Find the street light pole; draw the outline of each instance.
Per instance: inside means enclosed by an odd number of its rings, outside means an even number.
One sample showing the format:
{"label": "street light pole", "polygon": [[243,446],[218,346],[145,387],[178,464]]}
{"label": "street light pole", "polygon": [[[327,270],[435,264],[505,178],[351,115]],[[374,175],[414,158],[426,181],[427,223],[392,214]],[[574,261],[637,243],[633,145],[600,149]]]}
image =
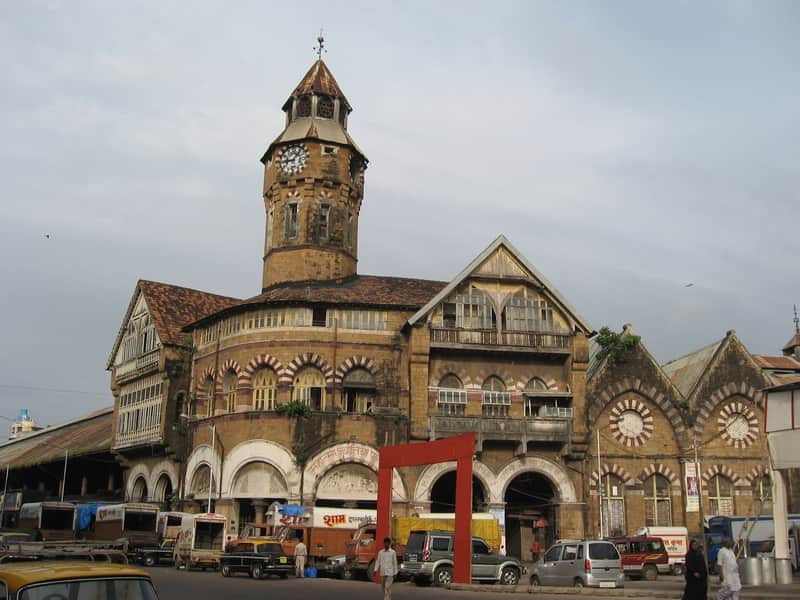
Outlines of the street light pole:
{"label": "street light pole", "polygon": [[4,528],[4,511],[6,503],[6,499],[8,486],[9,474],[10,464],[7,464],[6,468],[6,472],[2,500],[2,504],[0,504],[0,529]]}
{"label": "street light pole", "polygon": [[597,458],[598,476],[599,520],[600,533],[598,538],[603,539],[603,506],[602,502],[603,494],[603,486],[601,462],[600,449],[600,431],[598,427],[596,432],[597,436]]}
{"label": "street light pole", "polygon": [[64,497],[66,485],[67,467],[69,450],[68,452],[68,448],[65,452],[64,466],[62,484],[61,488],[60,501],[62,502],[64,501]]}

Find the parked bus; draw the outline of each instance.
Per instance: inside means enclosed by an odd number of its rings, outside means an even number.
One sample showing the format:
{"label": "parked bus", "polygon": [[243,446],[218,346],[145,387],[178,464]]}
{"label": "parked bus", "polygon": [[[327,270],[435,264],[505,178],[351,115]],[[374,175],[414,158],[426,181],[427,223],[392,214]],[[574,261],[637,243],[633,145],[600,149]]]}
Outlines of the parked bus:
{"label": "parked bus", "polygon": [[47,541],[60,541],[74,539],[76,512],[75,505],[68,502],[36,502],[24,504],[20,507],[18,529],[31,532],[36,540]]}
{"label": "parked bus", "polygon": [[[747,534],[748,544],[746,551],[748,556],[756,556],[762,543],[766,541],[774,539],[774,522],[772,516],[747,517],[741,516],[713,516],[708,519],[708,526],[706,532],[706,549],[710,569],[714,570],[718,552],[721,547],[723,538],[728,537],[736,544]],[[800,514],[788,515],[790,537],[791,531],[800,527]],[[793,557],[792,562],[797,565],[797,557]]]}

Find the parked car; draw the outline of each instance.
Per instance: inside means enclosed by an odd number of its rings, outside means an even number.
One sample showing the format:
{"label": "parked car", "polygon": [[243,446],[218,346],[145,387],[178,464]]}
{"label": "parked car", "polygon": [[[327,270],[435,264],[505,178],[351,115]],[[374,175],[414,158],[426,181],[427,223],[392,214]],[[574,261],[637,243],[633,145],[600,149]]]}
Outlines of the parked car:
{"label": "parked car", "polygon": [[236,543],[232,552],[227,552],[220,557],[220,563],[221,573],[224,577],[228,577],[238,572],[246,573],[254,579],[259,579],[267,575],[275,574],[287,579],[289,573],[293,571],[293,561],[284,553],[280,543],[276,540],[265,540],[261,541],[251,540]]}
{"label": "parked car", "polygon": [[165,541],[159,546],[135,548],[131,553],[131,561],[146,566],[153,566],[158,564],[169,565],[174,564],[174,541]]}
{"label": "parked car", "polygon": [[32,598],[48,598],[52,599],[71,598],[113,598],[131,600],[159,600],[148,573],[140,569],[106,562],[54,561],[38,561],[40,562],[0,564],[0,598],[7,600],[28,600]]}
{"label": "parked car", "polygon": [[615,588],[624,588],[625,575],[622,568],[622,558],[613,543],[606,541],[585,540],[557,543],[550,548],[540,560],[536,562],[531,570],[530,582],[532,586],[548,585],[557,586]]}
{"label": "parked car", "polygon": [[[451,584],[453,577],[453,551],[454,533],[450,531],[426,530],[410,531],[399,572],[399,579],[411,579],[418,585],[427,585],[431,583],[440,586]],[[472,537],[472,580],[498,582],[508,585],[517,585],[524,570],[520,562],[516,558],[494,554],[486,541],[481,538]]]}
{"label": "parked car", "polygon": [[671,573],[671,567],[666,547],[660,538],[652,537],[638,536],[627,538],[618,538],[612,540],[622,557],[622,563],[623,571],[628,577],[653,581],[657,579],[658,573]]}

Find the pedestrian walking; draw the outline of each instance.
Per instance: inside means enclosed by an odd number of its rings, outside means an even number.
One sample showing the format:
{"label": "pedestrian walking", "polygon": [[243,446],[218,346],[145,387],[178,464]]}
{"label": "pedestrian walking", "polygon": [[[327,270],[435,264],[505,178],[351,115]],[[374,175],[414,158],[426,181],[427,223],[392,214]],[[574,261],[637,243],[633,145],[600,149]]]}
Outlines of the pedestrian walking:
{"label": "pedestrian walking", "polygon": [[706,563],[704,559],[702,548],[698,544],[697,540],[693,539],[690,543],[689,549],[685,557],[685,578],[686,582],[682,600],[707,600],[707,583],[708,575]]}
{"label": "pedestrian walking", "polygon": [[295,567],[295,573],[296,577],[303,578],[307,553],[307,549],[305,545],[302,541],[299,541],[295,547],[294,551]]}
{"label": "pedestrian walking", "polygon": [[391,600],[391,587],[394,579],[398,571],[396,551],[391,546],[391,539],[387,536],[384,540],[384,548],[379,551],[375,565],[375,572],[380,574],[384,600]]}
{"label": "pedestrian walking", "polygon": [[717,600],[739,600],[740,596],[741,585],[738,568],[738,563],[735,555],[732,549],[733,544],[731,538],[724,538],[722,543],[723,547],[719,552],[717,558],[717,564],[722,584],[718,593]]}

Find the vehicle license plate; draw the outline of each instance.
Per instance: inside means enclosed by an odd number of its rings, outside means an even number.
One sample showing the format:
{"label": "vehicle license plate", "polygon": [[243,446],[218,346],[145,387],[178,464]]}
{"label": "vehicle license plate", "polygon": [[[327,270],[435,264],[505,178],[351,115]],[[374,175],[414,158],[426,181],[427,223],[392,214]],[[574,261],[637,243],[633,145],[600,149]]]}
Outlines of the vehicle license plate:
{"label": "vehicle license plate", "polygon": [[287,557],[283,556],[282,555],[279,559],[279,562],[282,564],[286,564],[287,562]]}
{"label": "vehicle license plate", "polygon": [[600,588],[615,588],[615,582],[600,582]]}
{"label": "vehicle license plate", "polygon": [[417,560],[417,555],[415,554],[409,554],[408,557],[408,561],[411,562],[416,562]]}

